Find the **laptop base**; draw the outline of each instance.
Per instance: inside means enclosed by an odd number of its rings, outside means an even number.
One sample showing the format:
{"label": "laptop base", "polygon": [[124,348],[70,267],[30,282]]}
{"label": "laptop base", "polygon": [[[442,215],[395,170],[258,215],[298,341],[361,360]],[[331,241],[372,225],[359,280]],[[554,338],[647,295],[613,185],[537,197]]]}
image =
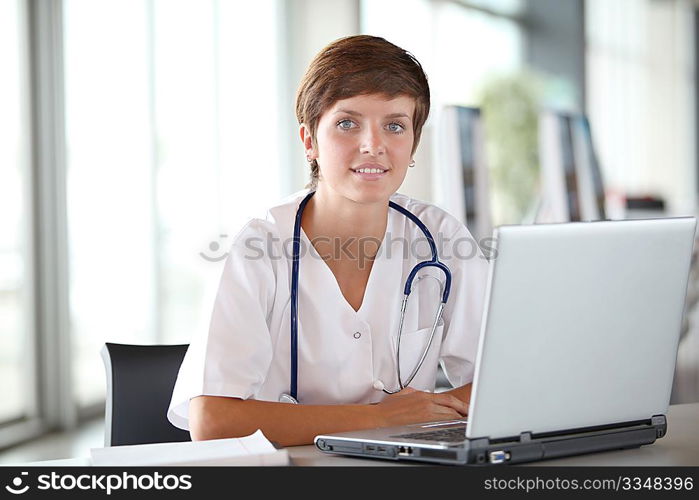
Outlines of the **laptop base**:
{"label": "laptop base", "polygon": [[461,465],[484,465],[510,463],[522,463],[596,452],[633,448],[654,443],[656,439],[664,436],[667,431],[667,421],[663,414],[646,421],[626,423],[617,426],[601,428],[579,429],[568,432],[533,436],[529,433],[522,433],[518,438],[491,440],[485,438],[469,439],[456,443],[431,442],[427,441],[389,439],[394,436],[373,440],[365,438],[360,440],[340,435],[318,436],[315,441],[316,446],[323,452],[368,458],[415,461],[425,463]]}

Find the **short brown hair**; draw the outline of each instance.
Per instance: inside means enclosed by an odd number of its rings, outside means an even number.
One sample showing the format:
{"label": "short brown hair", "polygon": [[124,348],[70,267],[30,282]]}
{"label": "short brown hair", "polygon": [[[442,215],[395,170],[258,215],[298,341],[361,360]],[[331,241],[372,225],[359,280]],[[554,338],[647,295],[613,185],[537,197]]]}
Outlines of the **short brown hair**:
{"label": "short brown hair", "polygon": [[[365,35],[359,35],[341,38],[329,44],[317,54],[309,66],[302,80],[296,95],[296,113],[299,124],[304,123],[309,127],[312,139],[315,145],[318,122],[323,113],[337,101],[359,95],[374,94],[383,94],[390,98],[404,95],[415,98],[415,109],[413,115],[414,142],[411,154],[415,152],[420,139],[422,128],[429,114],[430,102],[430,92],[426,76],[421,65],[412,54],[380,37]],[[313,189],[317,187],[319,169],[316,159],[311,164],[311,182],[305,187]]]}

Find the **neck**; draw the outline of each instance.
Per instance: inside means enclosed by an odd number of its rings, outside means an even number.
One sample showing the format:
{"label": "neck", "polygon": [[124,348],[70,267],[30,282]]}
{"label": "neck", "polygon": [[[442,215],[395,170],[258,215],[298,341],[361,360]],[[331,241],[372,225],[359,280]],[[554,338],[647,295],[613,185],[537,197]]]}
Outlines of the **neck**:
{"label": "neck", "polygon": [[375,202],[359,203],[319,186],[315,194],[309,201],[302,217],[302,226],[307,235],[347,238],[371,237],[383,240],[386,231],[389,207],[387,199]]}

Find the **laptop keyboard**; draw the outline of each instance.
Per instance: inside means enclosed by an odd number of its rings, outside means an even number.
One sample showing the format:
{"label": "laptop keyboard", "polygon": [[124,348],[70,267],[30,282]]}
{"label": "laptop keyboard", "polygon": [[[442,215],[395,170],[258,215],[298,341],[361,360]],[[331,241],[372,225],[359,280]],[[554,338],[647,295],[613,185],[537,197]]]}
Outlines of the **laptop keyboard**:
{"label": "laptop keyboard", "polygon": [[466,439],[465,433],[466,429],[466,425],[458,426],[435,430],[430,430],[413,433],[401,434],[399,435],[389,436],[394,438],[428,440],[429,441],[456,442],[460,442]]}

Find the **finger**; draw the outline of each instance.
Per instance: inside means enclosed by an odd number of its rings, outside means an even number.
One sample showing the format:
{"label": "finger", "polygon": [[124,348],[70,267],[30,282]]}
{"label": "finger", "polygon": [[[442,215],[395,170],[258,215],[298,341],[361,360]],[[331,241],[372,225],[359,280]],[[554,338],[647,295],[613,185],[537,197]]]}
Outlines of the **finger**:
{"label": "finger", "polygon": [[457,411],[453,409],[443,406],[437,406],[433,413],[434,413],[433,418],[440,421],[453,420],[457,420],[462,418],[462,415]]}
{"label": "finger", "polygon": [[468,413],[468,405],[461,400],[451,395],[445,394],[435,394],[435,401],[440,404],[444,406],[448,407],[458,412],[462,416],[466,416]]}

